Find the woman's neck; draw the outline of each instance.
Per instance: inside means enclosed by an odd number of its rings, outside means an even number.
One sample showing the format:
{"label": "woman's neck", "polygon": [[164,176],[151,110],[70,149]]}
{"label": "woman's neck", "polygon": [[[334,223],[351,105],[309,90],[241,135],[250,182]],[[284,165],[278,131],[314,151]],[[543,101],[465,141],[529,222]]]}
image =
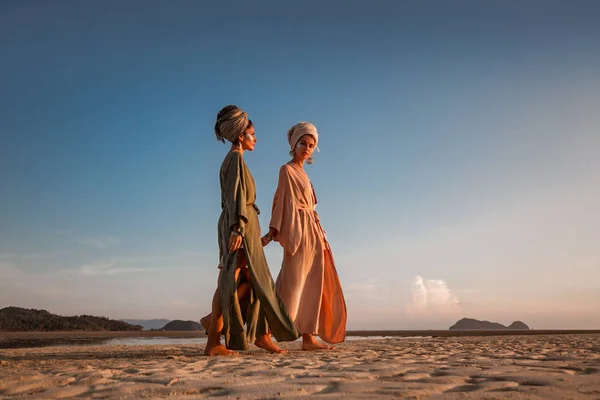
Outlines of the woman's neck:
{"label": "woman's neck", "polygon": [[244,151],[243,147],[239,147],[233,144],[232,145],[230,151],[234,151],[238,152],[243,155]]}
{"label": "woman's neck", "polygon": [[295,157],[294,157],[290,162],[302,169],[303,169],[304,160],[303,159],[299,159]]}

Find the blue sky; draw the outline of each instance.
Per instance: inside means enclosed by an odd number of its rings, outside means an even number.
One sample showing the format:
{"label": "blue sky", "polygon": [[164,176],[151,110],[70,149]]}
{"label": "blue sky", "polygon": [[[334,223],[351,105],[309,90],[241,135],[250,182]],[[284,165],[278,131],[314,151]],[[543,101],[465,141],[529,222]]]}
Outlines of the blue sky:
{"label": "blue sky", "polygon": [[[506,323],[521,319],[535,328],[600,328],[600,188],[600,5],[595,1],[459,2],[429,1],[266,2],[213,4],[191,1],[106,1],[5,1],[0,4],[0,262],[0,304],[46,309],[59,314],[97,314],[117,318],[198,318],[208,311],[217,276],[216,222],[219,214],[218,168],[228,148],[215,139],[212,126],[218,109],[233,103],[250,113],[259,142],[254,152],[244,155],[257,183],[261,223],[266,232],[279,166],[288,161],[286,132],[296,121],[313,121],[320,133],[320,151],[307,169],[317,191],[321,218],[330,240],[347,299],[350,329],[444,329],[463,316]],[[265,249],[274,277],[280,268],[281,248],[275,242]]]}

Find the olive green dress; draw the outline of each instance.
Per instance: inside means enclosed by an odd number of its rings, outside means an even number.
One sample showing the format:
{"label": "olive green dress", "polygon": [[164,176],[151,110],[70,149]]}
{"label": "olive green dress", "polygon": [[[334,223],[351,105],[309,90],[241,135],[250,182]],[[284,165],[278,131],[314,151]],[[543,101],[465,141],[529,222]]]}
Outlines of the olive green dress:
{"label": "olive green dress", "polygon": [[[223,332],[227,348],[237,350],[247,350],[249,341],[253,342],[256,338],[270,332],[277,341],[293,341],[300,336],[282,301],[279,297],[265,257],[261,241],[261,231],[258,218],[259,210],[255,204],[256,196],[255,182],[243,158],[242,154],[236,151],[230,151],[225,157],[220,170],[221,199],[222,211],[218,223],[219,253],[223,268],[219,284],[224,325]],[[237,288],[240,278],[236,282],[235,275],[239,251],[244,251],[251,281],[251,290],[249,299],[241,304],[237,296]],[[243,241],[242,248],[232,254],[228,250],[228,243],[234,224],[239,225]]]}

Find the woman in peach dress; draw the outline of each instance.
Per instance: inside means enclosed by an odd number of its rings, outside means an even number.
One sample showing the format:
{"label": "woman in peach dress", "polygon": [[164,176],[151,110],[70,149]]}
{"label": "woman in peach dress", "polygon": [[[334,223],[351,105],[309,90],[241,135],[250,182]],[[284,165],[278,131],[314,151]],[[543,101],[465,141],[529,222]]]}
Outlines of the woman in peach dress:
{"label": "woman in peach dress", "polygon": [[302,350],[332,349],[332,347],[317,340],[316,336],[331,345],[345,340],[347,315],[345,301],[330,247],[315,208],[317,201],[313,187],[304,169],[304,165],[312,163],[312,153],[317,148],[318,133],[314,125],[306,122],[300,122],[288,131],[288,141],[290,145],[292,160],[281,167],[277,189],[274,196],[269,232],[263,238],[263,244],[273,240],[278,241],[284,250],[282,267],[276,282],[277,290],[288,311],[303,339]]}

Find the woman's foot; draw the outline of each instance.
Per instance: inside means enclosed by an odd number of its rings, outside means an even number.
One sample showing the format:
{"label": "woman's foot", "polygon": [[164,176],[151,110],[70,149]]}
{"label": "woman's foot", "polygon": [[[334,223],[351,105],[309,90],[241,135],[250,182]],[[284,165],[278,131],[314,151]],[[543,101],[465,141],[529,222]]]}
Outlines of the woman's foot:
{"label": "woman's foot", "polygon": [[306,351],[323,350],[331,350],[336,348],[321,342],[316,339],[315,335],[303,334],[303,339],[302,350]]}
{"label": "woman's foot", "polygon": [[204,354],[208,356],[228,356],[237,355],[238,353],[234,351],[230,350],[227,349],[224,345],[220,344],[219,345],[213,346],[209,348],[208,345],[205,349]]}
{"label": "woman's foot", "polygon": [[272,353],[284,354],[287,352],[286,351],[280,348],[272,341],[271,336],[272,335],[267,334],[256,339],[254,343],[257,347],[261,348],[268,351]]}

